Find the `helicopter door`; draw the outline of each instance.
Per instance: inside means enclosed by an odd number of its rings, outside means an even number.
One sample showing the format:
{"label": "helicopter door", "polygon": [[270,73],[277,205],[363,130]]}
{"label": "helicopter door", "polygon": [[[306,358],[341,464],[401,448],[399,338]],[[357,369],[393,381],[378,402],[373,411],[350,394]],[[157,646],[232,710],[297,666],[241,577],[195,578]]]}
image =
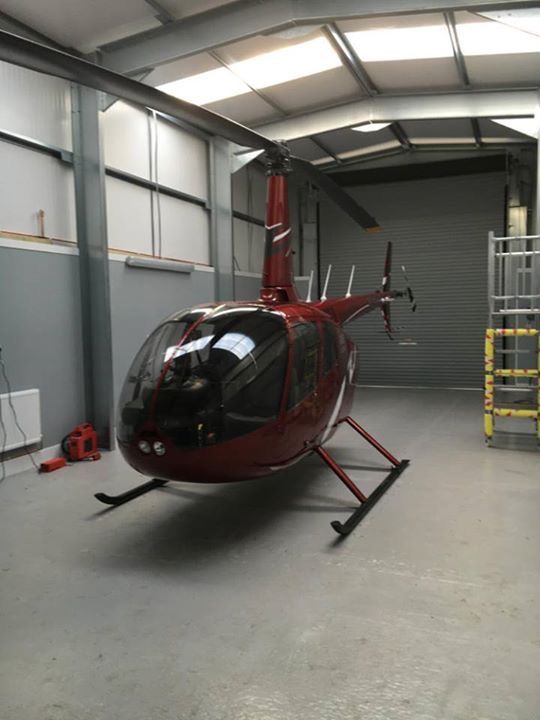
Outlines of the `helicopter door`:
{"label": "helicopter door", "polygon": [[303,322],[294,324],[291,328],[293,343],[293,350],[292,367],[287,405],[287,409],[291,414],[291,419],[295,419],[298,424],[302,425],[304,419],[306,425],[315,430],[322,418],[323,410],[318,393],[321,339],[317,322]]}

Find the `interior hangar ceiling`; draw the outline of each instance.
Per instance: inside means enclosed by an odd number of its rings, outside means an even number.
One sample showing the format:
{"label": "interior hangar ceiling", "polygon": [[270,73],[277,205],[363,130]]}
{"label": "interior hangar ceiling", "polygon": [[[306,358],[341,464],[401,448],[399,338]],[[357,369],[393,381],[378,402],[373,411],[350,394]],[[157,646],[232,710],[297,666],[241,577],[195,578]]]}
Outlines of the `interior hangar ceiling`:
{"label": "interior hangar ceiling", "polygon": [[[390,0],[358,2],[338,0],[330,4],[319,0],[240,0],[225,2],[218,0],[120,0],[114,3],[96,0],[91,5],[83,0],[48,0],[46,6],[26,0],[3,0],[0,10],[55,41],[84,53],[99,47],[101,63],[110,68],[130,72],[146,67],[145,82],[197,103],[276,138],[290,139],[294,151],[322,165],[368,159],[379,154],[428,150],[438,147],[484,149],[534,142],[534,135],[523,121],[535,115],[540,64],[540,17],[534,2],[466,2],[438,0]],[[368,125],[383,124],[377,132],[352,131],[354,125]],[[206,96],[190,98],[189,85],[200,88],[207,84]],[[494,120],[521,116],[522,125],[497,124]],[[4,24],[10,19],[0,15],[0,27],[15,31]]]}

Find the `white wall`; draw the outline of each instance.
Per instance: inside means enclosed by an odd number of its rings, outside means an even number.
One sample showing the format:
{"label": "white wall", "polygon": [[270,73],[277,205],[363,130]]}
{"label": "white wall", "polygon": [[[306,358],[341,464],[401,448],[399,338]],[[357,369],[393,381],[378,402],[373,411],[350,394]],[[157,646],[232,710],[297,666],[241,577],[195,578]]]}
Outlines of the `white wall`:
{"label": "white wall", "polygon": [[[162,119],[156,119],[148,112],[118,101],[102,114],[104,146],[104,158],[106,166],[123,171],[166,187],[208,201],[208,146],[205,141]],[[108,177],[106,182],[109,247],[123,251],[149,254],[204,264],[210,263],[209,214],[207,209],[170,195],[139,187],[116,178]]]}
{"label": "white wall", "polygon": [[[42,421],[45,445],[55,444],[77,423],[85,420],[83,389],[83,358],[77,249],[29,242],[16,234],[39,235],[38,211],[45,210],[45,235],[51,238],[76,242],[74,183],[72,166],[50,153],[58,149],[72,152],[70,84],[0,62],[0,130],[46,145],[41,151],[0,139],[0,229],[9,238],[0,238],[0,344],[4,352],[14,391],[39,387],[42,394]],[[149,182],[158,182],[170,189],[199,197],[204,204],[208,198],[208,143],[161,119],[157,123],[157,136],[146,111],[117,102],[101,115],[105,165]],[[160,192],[158,209],[156,192],[107,175],[106,186],[109,247],[129,253],[152,253],[152,236],[157,253],[160,236],[157,217],[161,216],[161,251],[163,256],[209,264],[209,214],[207,208]],[[213,300],[214,275],[205,268],[190,275],[144,270],[130,270],[115,253],[110,263],[114,369],[116,394],[136,346],[161,318],[180,307]],[[34,351],[34,339],[38,338],[39,352]]]}
{"label": "white wall", "polygon": [[102,114],[102,131],[104,154],[104,158],[106,165],[116,169],[122,170],[146,179],[150,179],[148,114],[145,110],[135,108],[122,102],[117,101]]}
{"label": "white wall", "polygon": [[44,213],[45,236],[57,239],[74,240],[76,236],[75,209],[73,174],[71,166],[51,156],[9,143],[0,141],[0,226],[0,230],[31,235],[39,235],[38,213],[41,209]]}
{"label": "white wall", "polygon": [[261,273],[264,256],[264,250],[265,232],[264,227],[235,218],[234,217],[233,223],[234,253],[236,263],[234,268],[244,271]]}
{"label": "white wall", "polygon": [[[246,215],[262,220],[265,216],[266,194],[266,180],[263,169],[255,163],[250,163],[234,174],[232,178],[233,209]],[[235,265],[236,270],[260,273],[262,268],[262,261],[264,254],[264,227],[235,218],[233,222],[233,234]]]}
{"label": "white wall", "polygon": [[[50,237],[75,240],[75,209],[73,185],[73,174],[71,166],[49,155],[0,140],[0,230],[33,235],[39,234],[38,217],[39,210],[45,210],[45,234]],[[0,61],[0,130],[16,134],[60,149],[71,150],[70,88],[69,83],[5,63]]]}
{"label": "white wall", "polygon": [[64,81],[6,63],[0,61],[0,129],[10,131],[51,145],[70,150],[71,145],[70,84]]}
{"label": "white wall", "polygon": [[[252,162],[233,175],[233,209],[258,220],[264,221],[266,209],[266,176],[263,168],[259,164]],[[234,253],[236,262],[235,266],[237,270],[257,273],[261,273],[264,254],[264,241],[265,237],[264,228],[260,225],[235,218],[233,224]],[[292,233],[292,246],[294,253],[294,269],[297,276],[302,270],[300,266],[298,219],[298,188],[297,179],[294,173],[289,176],[289,210]]]}

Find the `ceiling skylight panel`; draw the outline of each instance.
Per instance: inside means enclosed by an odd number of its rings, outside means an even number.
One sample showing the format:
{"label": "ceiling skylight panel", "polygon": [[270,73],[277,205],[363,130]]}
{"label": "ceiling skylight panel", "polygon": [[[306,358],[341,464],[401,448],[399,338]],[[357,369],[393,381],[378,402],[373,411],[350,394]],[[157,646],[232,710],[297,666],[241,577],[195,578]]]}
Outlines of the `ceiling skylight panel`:
{"label": "ceiling skylight panel", "polygon": [[538,138],[538,120],[535,118],[492,118],[493,122],[533,138]]}
{"label": "ceiling skylight panel", "polygon": [[176,97],[198,105],[203,105],[250,92],[250,87],[225,67],[212,70],[161,85],[159,89]]}
{"label": "ceiling skylight panel", "polygon": [[475,56],[503,54],[540,53],[540,38],[534,35],[495,21],[490,22],[466,23],[456,25],[462,52],[465,56]]}
{"label": "ceiling skylight panel", "polygon": [[348,38],[362,61],[367,62],[443,58],[454,56],[448,31],[445,25],[430,25],[430,26],[395,28],[359,31],[347,33]]}
{"label": "ceiling skylight panel", "polygon": [[231,70],[253,88],[261,89],[333,69],[341,65],[339,58],[326,39],[321,37],[316,39],[286,47],[250,58],[230,65]]}
{"label": "ceiling skylight panel", "polygon": [[481,16],[504,24],[529,33],[535,34],[540,36],[540,8],[518,9],[514,8],[511,10],[507,10],[477,13]]}

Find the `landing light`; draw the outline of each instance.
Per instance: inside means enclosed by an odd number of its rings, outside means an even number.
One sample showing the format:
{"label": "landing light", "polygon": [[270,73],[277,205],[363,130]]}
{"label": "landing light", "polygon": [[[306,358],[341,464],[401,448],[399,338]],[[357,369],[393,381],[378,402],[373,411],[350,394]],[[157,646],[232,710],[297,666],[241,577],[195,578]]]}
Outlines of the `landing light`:
{"label": "landing light", "polygon": [[151,447],[149,442],[145,440],[141,440],[138,444],[138,448],[142,453],[146,454],[150,454],[151,450]]}
{"label": "landing light", "polygon": [[165,454],[166,450],[165,446],[162,441],[157,441],[153,443],[153,449],[155,454],[159,456],[163,456]]}

